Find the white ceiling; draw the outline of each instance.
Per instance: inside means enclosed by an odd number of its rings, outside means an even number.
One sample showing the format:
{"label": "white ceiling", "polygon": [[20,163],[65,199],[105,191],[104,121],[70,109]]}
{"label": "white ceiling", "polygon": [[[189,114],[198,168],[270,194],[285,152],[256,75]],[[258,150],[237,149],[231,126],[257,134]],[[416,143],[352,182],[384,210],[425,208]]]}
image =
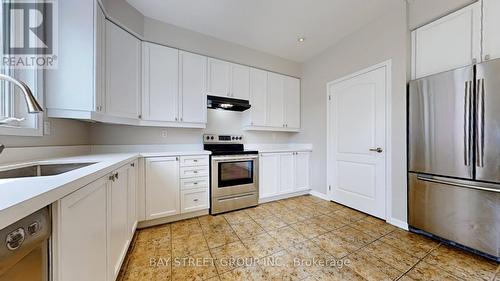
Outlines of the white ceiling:
{"label": "white ceiling", "polygon": [[[356,31],[382,15],[389,6],[397,0],[147,0],[126,0],[133,6],[146,16],[158,20],[234,43],[299,62],[303,62],[341,40],[345,36]],[[303,43],[298,43],[297,39],[303,36],[307,40]]]}

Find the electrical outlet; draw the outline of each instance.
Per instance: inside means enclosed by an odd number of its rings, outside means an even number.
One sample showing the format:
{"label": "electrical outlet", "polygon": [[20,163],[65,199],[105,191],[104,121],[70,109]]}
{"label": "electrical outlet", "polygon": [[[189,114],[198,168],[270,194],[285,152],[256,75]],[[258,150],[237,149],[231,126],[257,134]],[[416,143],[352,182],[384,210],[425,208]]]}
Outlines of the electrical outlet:
{"label": "electrical outlet", "polygon": [[51,125],[50,121],[44,121],[43,124],[43,134],[46,135],[51,135]]}
{"label": "electrical outlet", "polygon": [[162,138],[167,138],[167,137],[168,133],[167,135],[167,130],[162,130],[161,133]]}

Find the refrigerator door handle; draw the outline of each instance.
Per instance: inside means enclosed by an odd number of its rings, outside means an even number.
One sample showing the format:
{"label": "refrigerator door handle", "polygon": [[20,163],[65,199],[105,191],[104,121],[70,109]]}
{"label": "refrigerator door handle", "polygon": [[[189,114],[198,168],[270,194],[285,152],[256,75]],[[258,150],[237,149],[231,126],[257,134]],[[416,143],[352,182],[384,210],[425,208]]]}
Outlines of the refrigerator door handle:
{"label": "refrigerator door handle", "polygon": [[480,154],[480,167],[484,167],[484,140],[485,120],[485,78],[481,79],[481,89],[480,98],[481,96],[480,103],[481,109],[480,120],[481,124],[480,133],[480,149],[481,147]]}
{"label": "refrigerator door handle", "polygon": [[442,179],[435,177],[433,177],[418,175],[417,178],[419,180],[433,183],[449,185],[459,187],[478,190],[485,191],[500,193],[500,188],[493,188],[481,186],[472,185],[464,183],[447,180]]}
{"label": "refrigerator door handle", "polygon": [[466,81],[465,83],[464,106],[464,122],[463,126],[464,142],[464,163],[465,167],[470,165],[469,161],[470,143],[470,133],[469,135],[470,128],[469,124],[470,116],[470,99],[472,88],[472,81]]}
{"label": "refrigerator door handle", "polygon": [[476,89],[476,99],[475,103],[476,115],[475,141],[476,145],[476,152],[475,150],[476,158],[476,167],[484,167],[484,107],[484,79],[478,79]]}

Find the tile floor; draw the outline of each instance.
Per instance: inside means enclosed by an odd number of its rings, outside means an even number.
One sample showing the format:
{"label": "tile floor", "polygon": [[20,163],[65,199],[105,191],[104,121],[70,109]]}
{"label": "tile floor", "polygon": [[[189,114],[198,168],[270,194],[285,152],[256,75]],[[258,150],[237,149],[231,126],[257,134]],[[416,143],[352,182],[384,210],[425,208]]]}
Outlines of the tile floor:
{"label": "tile floor", "polygon": [[485,280],[500,281],[500,264],[444,245],[430,239],[398,229],[382,221],[335,203],[322,200],[312,196],[302,196],[261,205],[257,207],[216,216],[205,216],[140,230],[136,234],[119,276],[119,280],[305,280],[462,280]]}

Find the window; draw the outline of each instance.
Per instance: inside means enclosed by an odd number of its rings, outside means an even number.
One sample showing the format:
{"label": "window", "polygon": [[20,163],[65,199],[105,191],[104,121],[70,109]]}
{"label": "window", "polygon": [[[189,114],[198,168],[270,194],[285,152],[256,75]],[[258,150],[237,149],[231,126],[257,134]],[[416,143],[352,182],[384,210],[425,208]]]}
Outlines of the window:
{"label": "window", "polygon": [[[42,135],[42,130],[43,114],[28,114],[25,100],[20,88],[12,83],[0,79],[0,135],[38,136]],[[27,84],[40,104],[43,104],[42,92],[43,86],[43,70],[35,68],[11,68],[0,63],[0,73],[10,76],[22,81]],[[9,19],[8,15],[4,16],[4,5],[10,5],[2,1],[0,4],[0,14],[3,18],[0,22],[1,26],[0,31],[0,35],[2,39],[0,46],[0,54],[4,57],[6,53],[4,49],[4,41],[17,42],[23,35],[21,23]]]}

